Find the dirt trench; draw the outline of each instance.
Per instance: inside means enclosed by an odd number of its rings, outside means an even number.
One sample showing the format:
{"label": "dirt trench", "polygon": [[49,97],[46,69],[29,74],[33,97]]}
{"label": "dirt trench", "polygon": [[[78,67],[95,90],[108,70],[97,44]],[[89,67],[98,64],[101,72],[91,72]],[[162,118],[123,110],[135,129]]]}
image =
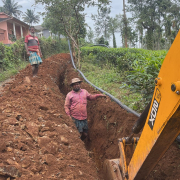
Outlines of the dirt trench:
{"label": "dirt trench", "polygon": [[[66,179],[93,180],[98,179],[103,180],[102,164],[105,159],[119,158],[119,151],[117,143],[117,138],[129,135],[132,127],[137,118],[131,114],[122,109],[114,102],[110,98],[93,101],[88,101],[88,113],[89,137],[84,143],[80,140],[78,132],[73,122],[67,116],[64,111],[64,102],[66,94],[71,90],[69,84],[72,78],[78,77],[78,73],[72,67],[69,54],[58,54],[43,61],[37,78],[31,78],[31,65],[28,66],[18,74],[12,82],[6,85],[0,97],[0,165],[0,180],[6,180],[7,178],[21,180],[59,179],[62,180]],[[149,180],[158,179],[180,179],[180,159],[178,145],[174,143],[155,168],[148,178]],[[82,87],[93,94],[100,93],[83,81]]]}

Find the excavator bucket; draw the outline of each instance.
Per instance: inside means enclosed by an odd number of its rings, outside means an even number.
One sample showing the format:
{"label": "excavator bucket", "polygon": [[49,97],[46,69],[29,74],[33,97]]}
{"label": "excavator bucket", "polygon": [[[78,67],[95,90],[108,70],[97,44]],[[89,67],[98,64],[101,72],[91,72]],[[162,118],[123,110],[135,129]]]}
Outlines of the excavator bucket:
{"label": "excavator bucket", "polygon": [[120,155],[120,159],[118,159],[106,160],[104,163],[103,169],[105,173],[105,177],[104,175],[105,180],[127,180],[128,178],[128,170],[127,168],[129,164],[131,159],[134,152],[135,147],[139,139],[140,138],[126,137],[128,138],[124,138],[117,140],[119,141],[118,146],[119,144]]}
{"label": "excavator bucket", "polygon": [[119,159],[113,159],[111,160],[107,160],[104,162],[103,171],[105,172],[104,177],[105,180],[123,180],[120,169],[119,164]]}

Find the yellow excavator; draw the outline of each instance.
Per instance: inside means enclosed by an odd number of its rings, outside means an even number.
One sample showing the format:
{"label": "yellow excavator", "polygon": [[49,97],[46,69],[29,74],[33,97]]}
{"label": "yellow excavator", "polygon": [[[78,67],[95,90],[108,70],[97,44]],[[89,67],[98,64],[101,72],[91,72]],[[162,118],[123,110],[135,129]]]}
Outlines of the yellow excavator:
{"label": "yellow excavator", "polygon": [[[105,161],[104,164],[105,179],[110,180],[142,180],[147,178],[150,173],[167,150],[179,134],[180,132],[180,47],[180,31],[176,37],[171,47],[166,56],[162,65],[158,76],[155,80],[155,88],[153,96],[151,101],[145,109],[137,121],[132,129],[132,134],[128,137],[118,139],[118,143],[120,154],[120,158]],[[138,134],[141,130],[143,128],[140,138],[135,138],[133,134]]]}

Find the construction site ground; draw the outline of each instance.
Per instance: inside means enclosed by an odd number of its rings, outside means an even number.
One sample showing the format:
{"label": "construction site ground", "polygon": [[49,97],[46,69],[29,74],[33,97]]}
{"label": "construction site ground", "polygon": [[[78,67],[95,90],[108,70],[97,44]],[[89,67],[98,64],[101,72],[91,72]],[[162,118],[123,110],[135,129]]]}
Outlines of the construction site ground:
{"label": "construction site ground", "polygon": [[[49,180],[104,180],[103,176],[102,165],[105,159],[119,158],[119,151],[116,139],[130,135],[132,126],[138,118],[127,112],[109,98],[103,98],[88,102],[88,114],[89,136],[85,141],[81,141],[80,136],[73,121],[67,116],[64,110],[64,103],[66,95],[71,89],[69,85],[72,78],[79,77],[78,72],[73,69],[69,54],[57,54],[43,61],[40,67],[38,77],[33,78],[30,64],[18,73],[12,80],[3,85],[0,90],[0,180],[38,180],[42,179]],[[176,180],[180,179],[180,150],[178,145],[175,141],[148,177],[148,180]],[[92,94],[101,93],[83,81],[82,87]]]}

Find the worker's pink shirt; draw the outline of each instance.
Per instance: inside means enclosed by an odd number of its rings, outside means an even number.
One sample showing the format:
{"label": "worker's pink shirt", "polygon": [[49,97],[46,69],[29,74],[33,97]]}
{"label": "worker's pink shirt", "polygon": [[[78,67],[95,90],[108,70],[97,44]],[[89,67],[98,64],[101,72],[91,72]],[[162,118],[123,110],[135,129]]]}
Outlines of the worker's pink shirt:
{"label": "worker's pink shirt", "polygon": [[94,95],[92,95],[89,93],[84,89],[80,89],[80,91],[78,92],[73,91],[73,90],[68,93],[66,97],[65,104],[64,106],[66,114],[79,120],[83,120],[87,119],[87,100],[93,100],[102,95],[98,94]]}

